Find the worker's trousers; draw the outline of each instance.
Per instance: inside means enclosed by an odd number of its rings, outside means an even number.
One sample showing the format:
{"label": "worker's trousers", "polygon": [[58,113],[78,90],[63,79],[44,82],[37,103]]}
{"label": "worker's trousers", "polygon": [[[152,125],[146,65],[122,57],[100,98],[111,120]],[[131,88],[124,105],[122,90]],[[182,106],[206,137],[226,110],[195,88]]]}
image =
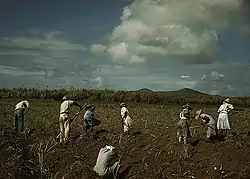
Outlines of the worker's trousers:
{"label": "worker's trousers", "polygon": [[20,108],[14,111],[14,129],[19,132],[23,132],[24,128],[24,108]]}
{"label": "worker's trousers", "polygon": [[70,119],[68,113],[64,113],[60,114],[59,118],[60,134],[60,142],[67,141],[69,136],[70,128]]}

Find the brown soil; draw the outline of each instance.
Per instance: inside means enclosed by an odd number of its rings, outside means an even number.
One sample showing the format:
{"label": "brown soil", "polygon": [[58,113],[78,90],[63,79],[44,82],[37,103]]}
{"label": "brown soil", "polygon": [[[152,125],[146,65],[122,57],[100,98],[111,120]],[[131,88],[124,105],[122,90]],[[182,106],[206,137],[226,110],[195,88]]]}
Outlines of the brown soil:
{"label": "brown soil", "polygon": [[[116,147],[121,158],[122,165],[124,170],[127,166],[131,166],[127,178],[135,179],[190,178],[203,179],[236,178],[247,179],[250,175],[250,155],[249,116],[250,112],[247,110],[231,116],[232,126],[231,135],[226,137],[222,136],[212,141],[206,141],[206,128],[196,128],[191,130],[192,136],[189,141],[188,146],[188,158],[184,157],[183,145],[178,142],[176,136],[176,129],[175,125],[177,121],[180,106],[172,105],[167,106],[157,105],[147,105],[136,103],[127,104],[134,121],[134,127],[130,134],[123,136],[121,145],[119,145],[119,137],[121,133],[120,112],[118,103],[107,104],[101,103],[95,103],[96,107],[95,115],[103,122],[95,130],[96,133],[95,138],[88,138],[82,131],[82,120],[83,112],[78,116],[72,124],[71,133],[69,143],[65,144],[60,144],[55,141],[55,137],[59,131],[59,127],[57,121],[57,114],[60,103],[53,101],[41,101],[35,100],[31,101],[31,110],[26,114],[25,123],[25,136],[18,136],[12,129],[12,113],[13,107],[17,100],[1,100],[0,108],[1,114],[0,141],[0,177],[5,179],[10,178],[30,179],[41,178],[58,178],[95,179],[99,178],[92,170],[95,164],[99,150],[106,145],[112,145]],[[203,107],[204,111],[216,118],[216,114],[217,106],[193,106],[197,109]],[[43,154],[39,149],[45,150],[47,144],[47,149],[44,153],[44,159],[40,164],[38,154]],[[194,120],[192,126],[196,126],[199,122]],[[41,163],[43,164],[42,170]]]}

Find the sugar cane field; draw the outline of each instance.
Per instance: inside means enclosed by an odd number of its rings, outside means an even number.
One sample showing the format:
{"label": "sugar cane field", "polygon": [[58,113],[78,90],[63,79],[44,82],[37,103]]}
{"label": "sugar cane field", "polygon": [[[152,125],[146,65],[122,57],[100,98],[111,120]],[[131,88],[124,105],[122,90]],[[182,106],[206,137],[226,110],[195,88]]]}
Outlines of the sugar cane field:
{"label": "sugar cane field", "polygon": [[[13,108],[18,101],[17,99],[1,99],[0,108],[1,113],[0,138],[1,136],[0,153],[1,157],[0,168],[0,178],[19,178],[23,179],[48,178],[52,179],[57,178],[95,179],[100,178],[92,170],[95,164],[98,153],[100,148],[106,145],[112,145],[117,148],[120,156],[122,166],[131,166],[127,178],[135,179],[168,178],[194,178],[201,179],[210,178],[214,179],[223,178],[249,178],[250,174],[250,131],[249,127],[250,117],[250,111],[247,109],[231,116],[230,120],[232,128],[230,137],[218,137],[216,141],[206,141],[206,127],[191,128],[191,137],[188,141],[187,159],[185,156],[182,144],[178,142],[176,135],[176,124],[179,118],[180,105],[166,105],[137,103],[131,102],[127,104],[133,120],[133,128],[130,134],[123,136],[122,140],[119,144],[120,135],[122,132],[119,103],[93,102],[96,108],[95,115],[102,123],[94,129],[95,133],[95,138],[89,138],[85,136],[83,129],[83,111],[75,118],[71,125],[69,144],[63,144],[57,143],[55,139],[59,132],[58,115],[60,101],[46,100],[30,100],[30,108],[25,115],[25,135],[22,137],[16,135],[13,131]],[[193,105],[195,111],[201,108],[216,119],[218,106],[216,105]],[[200,122],[194,119],[191,126],[198,126]],[[72,114],[76,114],[79,109],[73,108]],[[82,106],[86,101],[78,101]]]}

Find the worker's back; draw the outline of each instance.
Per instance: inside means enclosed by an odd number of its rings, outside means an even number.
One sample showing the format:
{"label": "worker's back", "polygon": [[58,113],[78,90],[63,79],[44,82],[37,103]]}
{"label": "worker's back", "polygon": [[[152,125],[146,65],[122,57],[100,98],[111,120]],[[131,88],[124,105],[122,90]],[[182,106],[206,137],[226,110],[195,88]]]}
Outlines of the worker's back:
{"label": "worker's back", "polygon": [[69,113],[70,111],[71,105],[75,102],[71,100],[66,100],[62,102],[60,106],[60,114],[63,113]]}

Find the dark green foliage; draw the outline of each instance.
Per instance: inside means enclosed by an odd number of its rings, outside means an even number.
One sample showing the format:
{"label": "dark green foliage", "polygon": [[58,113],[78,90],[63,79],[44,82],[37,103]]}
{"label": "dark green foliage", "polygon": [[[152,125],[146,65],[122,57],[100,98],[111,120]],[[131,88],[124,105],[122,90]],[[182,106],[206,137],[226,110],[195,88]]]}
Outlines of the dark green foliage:
{"label": "dark green foliage", "polygon": [[[24,88],[16,88],[12,89],[0,89],[0,98],[7,98],[30,99],[42,99],[60,101],[64,95],[68,95],[71,99],[76,100],[100,101],[113,102],[141,102],[151,104],[182,104],[186,103],[195,104],[218,105],[223,101],[225,97],[219,96],[214,96],[202,93],[189,89],[184,89],[176,91],[156,92],[143,90],[135,91],[118,91],[116,92],[112,90],[97,90],[75,89],[60,89],[54,90],[44,89],[40,89],[30,88],[32,89]],[[242,106],[246,106],[246,107],[250,105],[250,97],[231,97],[233,104]]]}

